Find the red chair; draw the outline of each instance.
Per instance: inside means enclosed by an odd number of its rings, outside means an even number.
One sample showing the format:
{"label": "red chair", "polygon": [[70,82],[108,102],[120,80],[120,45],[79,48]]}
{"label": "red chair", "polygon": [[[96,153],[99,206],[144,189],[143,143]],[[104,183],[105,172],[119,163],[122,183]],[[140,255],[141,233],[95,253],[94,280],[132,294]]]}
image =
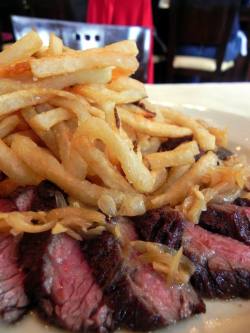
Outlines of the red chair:
{"label": "red chair", "polygon": [[152,5],[151,0],[128,0],[124,1],[118,0],[89,0],[88,4],[87,17],[87,23],[118,25],[135,26],[139,26],[151,29],[151,44],[149,56],[148,71],[148,77],[147,82],[152,83],[153,81],[153,47],[152,42],[153,28]]}

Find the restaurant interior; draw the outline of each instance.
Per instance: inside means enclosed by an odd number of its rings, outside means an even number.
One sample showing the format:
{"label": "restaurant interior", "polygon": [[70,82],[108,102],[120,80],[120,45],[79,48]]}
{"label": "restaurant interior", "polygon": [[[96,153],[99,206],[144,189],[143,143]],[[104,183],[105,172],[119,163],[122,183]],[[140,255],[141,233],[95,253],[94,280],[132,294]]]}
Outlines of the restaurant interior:
{"label": "restaurant interior", "polygon": [[101,46],[123,39],[135,39],[140,52],[139,56],[140,66],[135,77],[145,83],[186,83],[209,82],[231,82],[250,81],[250,48],[249,44],[250,32],[250,0],[244,0],[130,0],[7,0],[0,2],[0,23],[1,35],[0,48],[4,48],[23,36],[31,28],[36,29],[46,42],[49,37],[49,32],[53,31],[62,38],[65,45],[77,49],[86,49]]}

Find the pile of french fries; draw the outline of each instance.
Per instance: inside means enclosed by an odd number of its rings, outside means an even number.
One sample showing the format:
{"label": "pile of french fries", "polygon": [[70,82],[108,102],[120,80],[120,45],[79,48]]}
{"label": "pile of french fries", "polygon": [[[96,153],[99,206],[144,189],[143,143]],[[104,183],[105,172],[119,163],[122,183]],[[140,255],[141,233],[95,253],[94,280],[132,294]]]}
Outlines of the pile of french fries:
{"label": "pile of french fries", "polygon": [[[9,228],[13,231],[37,232],[52,229],[54,233],[69,230],[74,233],[75,226],[87,229],[95,224],[95,231],[101,230],[106,216],[133,216],[143,214],[149,209],[170,205],[181,210],[190,221],[197,223],[201,212],[211,200],[232,197],[243,193],[249,174],[248,166],[235,157],[225,162],[219,161],[216,152],[217,146],[227,146],[227,135],[226,130],[217,129],[178,112],[164,107],[150,104],[143,84],[129,77],[139,68],[136,56],[138,51],[134,41],[122,41],[102,48],[83,51],[76,51],[64,46],[61,40],[51,33],[48,47],[43,46],[39,35],[32,31],[0,54],[0,170],[8,177],[0,182],[0,195],[5,198],[19,186],[36,185],[46,179],[54,183],[68,195],[68,203],[52,213],[13,212],[0,215],[0,228]],[[178,138],[192,135],[192,141],[183,143],[171,151],[159,152],[161,143],[173,138]],[[204,154],[196,161],[196,157],[201,150]],[[35,218],[37,224],[31,224]]]}

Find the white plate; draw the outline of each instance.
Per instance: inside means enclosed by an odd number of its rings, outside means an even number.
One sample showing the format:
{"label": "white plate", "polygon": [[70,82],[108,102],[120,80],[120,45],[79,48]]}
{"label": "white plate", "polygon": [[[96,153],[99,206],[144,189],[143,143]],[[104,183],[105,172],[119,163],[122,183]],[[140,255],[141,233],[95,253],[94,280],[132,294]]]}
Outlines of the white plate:
{"label": "white plate", "polygon": [[[250,333],[250,301],[238,300],[234,300],[232,301],[210,301],[206,302],[207,308],[206,314],[198,315],[190,319],[181,322],[162,330],[156,332],[159,333]],[[230,148],[237,152],[243,153],[250,156],[250,138],[249,134],[250,124],[250,118],[246,118],[232,114],[214,111],[210,111],[203,109],[195,110],[192,106],[192,110],[185,107],[185,111],[189,114],[206,120],[209,119],[223,127],[227,127],[229,131],[230,143]],[[21,321],[14,325],[6,327],[7,326],[0,326],[0,333],[57,333],[66,332],[46,325],[42,322],[36,319],[34,315],[27,315]]]}

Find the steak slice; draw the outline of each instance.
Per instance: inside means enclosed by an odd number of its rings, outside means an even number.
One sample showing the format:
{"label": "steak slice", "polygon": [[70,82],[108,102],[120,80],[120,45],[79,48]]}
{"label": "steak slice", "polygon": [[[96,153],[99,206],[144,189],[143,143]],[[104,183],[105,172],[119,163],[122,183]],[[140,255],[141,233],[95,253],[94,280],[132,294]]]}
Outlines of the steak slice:
{"label": "steak slice", "polygon": [[12,193],[10,198],[16,207],[16,210],[21,211],[30,211],[28,210],[37,211],[48,211],[55,208],[59,206],[57,200],[57,198],[59,195],[65,199],[64,194],[57,186],[50,182],[46,180],[41,182],[38,186],[31,186],[19,187]]}
{"label": "steak slice", "polygon": [[[237,297],[250,298],[250,247],[232,238],[214,234],[198,226],[184,220],[183,216],[179,212],[175,211],[176,220],[175,223],[183,226],[182,244],[184,253],[194,264],[196,269],[191,279],[192,284],[201,295],[212,298],[214,297],[225,298]],[[150,222],[149,215],[145,214],[144,219],[134,218],[137,229],[147,229]],[[165,210],[165,224],[169,224],[173,215],[173,208],[165,207],[160,210]],[[152,224],[151,229],[159,223],[162,229],[164,222],[151,219]],[[156,214],[157,212],[151,210],[150,214]],[[165,239],[164,244],[169,244],[169,241]],[[171,233],[167,236],[171,238]],[[140,232],[141,237],[144,234]],[[156,237],[153,241],[157,241]]]}
{"label": "steak slice", "polygon": [[37,304],[41,314],[50,322],[55,324],[63,328],[74,331],[88,331],[107,332],[113,330],[112,312],[103,299],[103,294],[93,277],[89,266],[81,250],[80,242],[72,238],[65,234],[51,235],[49,232],[37,235],[33,234],[24,236],[21,243],[21,259],[25,271],[27,275],[26,284],[26,288],[28,293]]}
{"label": "steak slice", "polygon": [[246,207],[250,207],[250,199],[244,198],[238,197],[240,198],[235,199],[234,204],[238,206]]}
{"label": "steak slice", "polygon": [[199,223],[202,227],[210,231],[234,238],[247,244],[250,245],[250,208],[244,207],[240,207],[236,205],[230,204],[225,204],[221,205],[217,204],[212,204],[208,206],[206,211],[202,212]]}
{"label": "steak slice", "polygon": [[201,295],[211,298],[217,297],[222,298],[230,298],[235,297],[250,298],[250,247],[236,240],[209,232],[198,226],[195,226],[190,223],[186,223],[183,240],[184,253],[195,265],[196,269],[191,279],[191,281],[195,289],[199,291]]}
{"label": "steak slice", "polygon": [[182,240],[183,228],[183,218],[180,218],[179,212],[173,209],[166,210],[164,206],[163,208],[148,211],[143,215],[134,217],[133,219],[135,228],[140,238],[144,240],[153,242],[162,243],[173,249],[179,249],[181,245]]}
{"label": "steak slice", "polygon": [[25,293],[24,288],[24,275],[17,262],[17,256],[18,238],[6,233],[1,233],[0,236],[0,319],[5,322],[10,323],[17,321],[26,311],[28,306],[28,299]]}
{"label": "steak slice", "polygon": [[[183,285],[175,285],[167,286],[165,280],[147,264],[143,264],[137,257],[135,253],[126,255],[119,241],[110,232],[104,232],[103,234],[84,243],[83,251],[86,255],[91,266],[96,279],[102,288],[108,303],[115,312],[116,321],[121,325],[134,330],[147,331],[166,326],[174,323],[182,319],[187,318],[196,313],[200,313],[205,311],[205,305],[189,284]],[[131,235],[133,240],[137,236],[135,232],[127,229],[126,236]],[[132,229],[132,225],[128,228]]]}

